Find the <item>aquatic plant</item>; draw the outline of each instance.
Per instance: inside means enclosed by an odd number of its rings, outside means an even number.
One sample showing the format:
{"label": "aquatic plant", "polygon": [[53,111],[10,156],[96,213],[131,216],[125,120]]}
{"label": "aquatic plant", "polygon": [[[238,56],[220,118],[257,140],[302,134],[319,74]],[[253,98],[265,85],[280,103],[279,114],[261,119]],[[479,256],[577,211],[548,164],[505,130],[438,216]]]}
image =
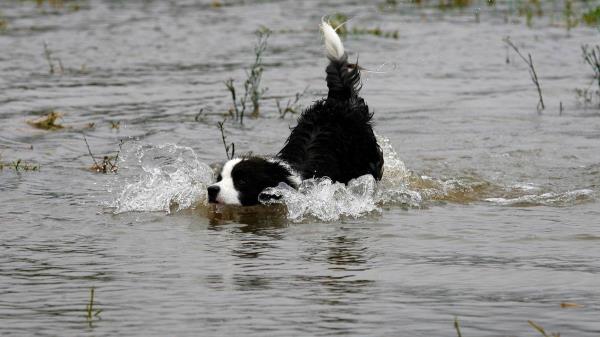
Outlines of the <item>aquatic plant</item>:
{"label": "aquatic plant", "polygon": [[573,6],[573,0],[565,0],[563,14],[565,18],[565,24],[568,32],[573,28],[577,26],[578,24],[578,20],[577,20]]}
{"label": "aquatic plant", "polygon": [[56,130],[63,129],[64,126],[55,122],[64,115],[63,114],[52,110],[49,114],[38,119],[30,121],[27,121],[27,124],[39,129],[48,130]]}
{"label": "aquatic plant", "polygon": [[530,320],[528,320],[528,324],[534,328],[536,330],[542,334],[542,336],[547,337],[560,337],[560,333],[553,333],[549,335],[541,326]]}
{"label": "aquatic plant", "polygon": [[254,61],[249,70],[247,72],[246,70],[247,78],[244,83],[244,94],[238,101],[236,97],[236,89],[234,85],[234,79],[230,79],[224,82],[230,92],[232,99],[234,116],[236,120],[239,120],[240,124],[243,124],[243,120],[246,109],[246,102],[249,98],[253,106],[252,117],[258,117],[260,110],[260,100],[264,94],[269,89],[260,87],[264,69],[263,64],[263,55],[267,47],[267,41],[273,31],[265,27],[262,27],[256,31],[257,39],[254,49],[255,56]]}
{"label": "aquatic plant", "polygon": [[349,21],[349,17],[347,15],[340,13],[335,13],[327,18],[329,22],[329,23],[336,31],[340,36],[344,36],[348,34],[348,31],[346,23]]}
{"label": "aquatic plant", "polygon": [[454,327],[457,333],[457,335],[458,337],[462,337],[462,334],[460,329],[459,322],[457,317],[455,317],[454,323]]}
{"label": "aquatic plant", "polygon": [[252,116],[257,117],[259,113],[259,101],[268,89],[266,88],[260,88],[263,70],[262,56],[267,47],[267,41],[270,36],[272,31],[266,27],[262,27],[256,32],[257,38],[257,42],[254,49],[255,55],[255,60],[248,73],[247,72],[248,78],[244,84],[246,92],[250,91],[250,96],[253,106]]}
{"label": "aquatic plant", "polygon": [[112,129],[116,129],[116,130],[120,129],[120,121],[109,121],[111,128]]}
{"label": "aquatic plant", "polygon": [[527,58],[522,54],[516,45],[514,45],[509,37],[504,38],[504,42],[516,52],[519,56],[528,66],[529,73],[532,80],[537,89],[539,99],[537,107],[538,113],[541,113],[545,108],[543,99],[541,86],[534,66],[533,61],[531,54],[528,54]]}
{"label": "aquatic plant", "polygon": [[[227,144],[226,137],[224,131],[224,124],[226,121],[226,119],[222,120],[224,121],[218,122],[217,123],[217,127],[219,128],[221,135],[222,140],[226,153],[227,159],[233,159],[235,154],[235,143]],[[230,151],[231,149],[231,153],[230,155]]]}
{"label": "aquatic plant", "polygon": [[0,159],[0,171],[4,169],[5,168],[9,169],[13,169],[17,172],[19,172],[19,170],[24,171],[39,171],[40,167],[40,165],[38,164],[34,164],[25,162],[20,159],[18,159],[18,160],[10,162],[2,162]]}
{"label": "aquatic plant", "polygon": [[119,148],[115,156],[111,156],[105,155],[103,158],[101,163],[98,163],[90,148],[87,138],[83,134],[84,141],[86,145],[89,154],[94,164],[89,169],[94,172],[107,174],[108,173],[115,173],[119,170],[117,165],[120,153],[122,149],[123,140],[121,140],[119,144]]}
{"label": "aquatic plant", "polygon": [[533,25],[533,19],[534,15],[539,17],[543,16],[542,4],[540,0],[528,0],[523,2],[519,2],[518,11],[518,15],[526,17],[526,25],[531,28]]}
{"label": "aquatic plant", "polygon": [[91,326],[94,317],[98,317],[99,315],[102,311],[102,309],[99,309],[95,310],[94,307],[94,302],[95,288],[91,286],[90,291],[90,297],[88,303],[87,305],[86,303],[86,319],[89,325]]}
{"label": "aquatic plant", "polygon": [[68,9],[72,11],[76,11],[80,9],[81,7],[77,0],[35,0],[37,7],[41,7],[45,5],[46,4],[51,7],[55,9],[60,9],[64,8],[67,3],[68,5]]}
{"label": "aquatic plant", "polygon": [[596,45],[595,47],[591,47],[587,44],[581,46],[583,57],[586,63],[590,65],[594,73],[594,78],[598,80],[598,88],[600,91],[600,45]]}
{"label": "aquatic plant", "polygon": [[472,1],[473,0],[439,0],[438,7],[439,8],[443,10],[458,8],[464,8],[471,5]]}
{"label": "aquatic plant", "polygon": [[352,36],[353,35],[373,35],[373,36],[389,38],[398,39],[399,37],[399,32],[398,30],[390,31],[384,31],[379,28],[380,27],[372,28],[361,28],[353,27],[351,31]]}
{"label": "aquatic plant", "polygon": [[380,37],[399,39],[399,30],[389,31],[385,31],[378,27],[372,28],[356,27],[349,28],[347,23],[351,20],[349,18],[347,15],[340,13],[335,13],[327,18],[330,24],[336,31],[340,36],[355,35],[370,35]]}
{"label": "aquatic plant", "polygon": [[306,87],[303,91],[295,94],[295,98],[293,100],[291,99],[288,100],[285,107],[282,107],[280,103],[280,99],[276,99],[276,106],[277,106],[280,117],[281,118],[283,119],[287,113],[296,114],[301,111],[301,105],[299,104],[299,100],[303,97],[308,89],[308,87]]}
{"label": "aquatic plant", "polygon": [[[543,327],[530,320],[527,320],[528,324],[545,337],[560,337],[560,333],[554,333],[548,334]],[[453,324],[457,334],[457,337],[462,337],[462,334],[460,328],[459,322],[457,317],[455,317],[454,322]]]}
{"label": "aquatic plant", "polygon": [[582,19],[586,24],[591,26],[595,26],[600,24],[600,6],[597,7],[586,12],[582,15]]}

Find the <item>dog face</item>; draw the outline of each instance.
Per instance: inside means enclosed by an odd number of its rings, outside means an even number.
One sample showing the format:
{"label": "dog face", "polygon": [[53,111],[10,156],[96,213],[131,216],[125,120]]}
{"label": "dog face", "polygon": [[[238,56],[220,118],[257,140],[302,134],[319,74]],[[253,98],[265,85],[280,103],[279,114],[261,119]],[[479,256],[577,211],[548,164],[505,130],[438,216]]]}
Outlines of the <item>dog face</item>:
{"label": "dog face", "polygon": [[207,188],[209,202],[223,204],[249,206],[259,204],[259,196],[267,187],[274,187],[282,182],[296,188],[298,184],[297,179],[286,165],[280,162],[267,160],[259,157],[250,157],[248,158],[238,158],[230,160],[226,162],[217,178],[217,182]]}

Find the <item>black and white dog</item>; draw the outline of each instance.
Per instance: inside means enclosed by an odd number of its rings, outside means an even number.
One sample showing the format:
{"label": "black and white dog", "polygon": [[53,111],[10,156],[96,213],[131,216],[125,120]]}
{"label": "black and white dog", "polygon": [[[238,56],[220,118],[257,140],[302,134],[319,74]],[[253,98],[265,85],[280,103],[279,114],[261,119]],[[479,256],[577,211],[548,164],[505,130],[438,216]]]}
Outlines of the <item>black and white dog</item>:
{"label": "black and white dog", "polygon": [[329,90],[327,98],[319,100],[303,112],[281,151],[272,158],[266,158],[253,156],[232,159],[225,163],[218,176],[216,183],[208,187],[209,202],[213,203],[248,206],[258,204],[260,199],[268,199],[268,195],[260,195],[267,187],[274,187],[282,183],[297,188],[303,179],[328,177],[333,181],[346,183],[352,179],[367,174],[380,181],[383,173],[383,156],[372,129],[371,122],[372,114],[362,98],[358,96],[360,88],[360,70],[357,64],[351,64],[337,33],[328,23],[322,22],[320,27],[323,34],[328,58],[330,62],[326,69],[326,79]]}

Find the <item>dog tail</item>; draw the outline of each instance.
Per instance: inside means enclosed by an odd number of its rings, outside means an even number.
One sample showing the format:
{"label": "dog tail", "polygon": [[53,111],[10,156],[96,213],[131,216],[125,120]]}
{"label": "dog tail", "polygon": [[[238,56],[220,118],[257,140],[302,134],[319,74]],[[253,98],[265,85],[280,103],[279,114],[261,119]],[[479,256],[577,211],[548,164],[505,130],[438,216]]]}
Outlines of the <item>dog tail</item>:
{"label": "dog tail", "polygon": [[340,38],[333,27],[329,23],[322,21],[320,28],[323,33],[327,56],[330,62],[326,69],[327,76],[326,79],[329,90],[328,99],[347,100],[358,95],[360,88],[360,72],[357,64],[348,63],[348,57]]}

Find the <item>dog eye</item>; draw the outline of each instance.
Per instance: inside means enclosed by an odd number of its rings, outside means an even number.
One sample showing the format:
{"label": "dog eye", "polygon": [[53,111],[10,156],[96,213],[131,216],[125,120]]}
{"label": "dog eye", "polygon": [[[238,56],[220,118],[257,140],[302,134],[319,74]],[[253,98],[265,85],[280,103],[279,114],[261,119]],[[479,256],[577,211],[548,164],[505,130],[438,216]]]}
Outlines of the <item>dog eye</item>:
{"label": "dog eye", "polygon": [[246,185],[246,180],[242,179],[241,178],[238,182],[238,184],[244,186],[242,185]]}
{"label": "dog eye", "polygon": [[222,179],[222,177],[220,173],[217,177],[217,180],[215,181],[220,182]]}

